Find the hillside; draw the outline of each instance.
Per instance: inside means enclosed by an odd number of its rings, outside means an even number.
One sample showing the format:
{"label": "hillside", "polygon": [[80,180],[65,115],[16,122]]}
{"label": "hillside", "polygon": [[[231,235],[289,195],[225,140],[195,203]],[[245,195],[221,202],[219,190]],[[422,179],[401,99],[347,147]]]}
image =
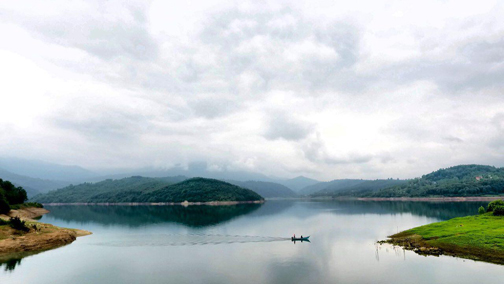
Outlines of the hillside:
{"label": "hillside", "polygon": [[301,195],[310,195],[320,191],[334,192],[344,188],[358,184],[364,182],[364,180],[356,179],[337,179],[339,180],[335,180],[327,182],[321,182],[304,188],[299,191],[300,196]]}
{"label": "hillside", "polygon": [[379,180],[338,180],[338,183],[329,184],[328,186],[323,189],[312,194],[312,196],[359,196],[369,194],[383,189],[401,185],[402,185],[408,182],[406,180],[386,179]]}
{"label": "hillside", "polygon": [[405,184],[388,188],[366,195],[370,197],[416,197],[439,196],[471,196],[494,195],[504,194],[504,169],[491,166],[477,165],[460,165],[436,171],[418,178],[409,181]]}
{"label": "hillside", "polygon": [[263,199],[260,195],[248,189],[243,188],[224,182],[212,179],[198,178],[194,178],[182,181],[186,177],[155,178],[133,177],[117,180],[108,180],[94,184],[86,183],[75,186],[71,186],[34,197],[32,200],[43,203],[106,203],[149,202],[185,202],[234,201],[254,201]]}
{"label": "hillside", "polygon": [[278,197],[280,198],[295,197],[296,193],[289,188],[283,185],[276,183],[271,182],[253,181],[247,181],[243,182],[237,181],[228,181],[229,183],[245,188],[249,189],[254,191],[260,195],[266,198],[274,198]]}

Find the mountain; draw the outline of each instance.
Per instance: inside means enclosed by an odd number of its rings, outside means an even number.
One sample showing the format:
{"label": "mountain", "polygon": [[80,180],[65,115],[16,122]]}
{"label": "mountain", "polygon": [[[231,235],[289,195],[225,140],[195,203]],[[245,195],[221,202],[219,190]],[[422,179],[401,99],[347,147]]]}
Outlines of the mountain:
{"label": "mountain", "polygon": [[10,181],[17,186],[21,186],[25,189],[27,193],[29,198],[34,196],[40,193],[46,192],[69,185],[69,182],[62,181],[58,181],[42,179],[25,176],[12,173],[3,169],[0,169],[0,178],[6,180]]}
{"label": "mountain", "polygon": [[400,185],[406,184],[408,182],[405,180],[391,179],[381,179],[376,180],[337,180],[338,183],[333,183],[322,189],[310,195],[313,196],[359,196],[372,193],[382,189],[389,188]]}
{"label": "mountain", "polygon": [[194,178],[183,180],[186,177],[149,178],[136,176],[117,180],[108,180],[96,183],[86,183],[74,186],[73,185],[41,195],[35,196],[32,200],[37,202],[46,203],[88,203],[157,202],[181,202],[185,201],[194,202],[223,201],[254,201],[263,199],[260,195],[248,189],[242,188],[232,184],[214,179],[198,178]]}
{"label": "mountain", "polygon": [[72,181],[90,178],[98,175],[81,167],[75,166],[63,165],[34,160],[21,159],[17,158],[0,158],[0,168],[19,175],[48,180]]}
{"label": "mountain", "polygon": [[327,182],[320,182],[304,188],[299,191],[300,196],[301,195],[310,195],[323,190],[332,191],[338,191],[338,190],[364,182],[366,180],[356,179],[337,179],[339,180],[334,180]]}
{"label": "mountain", "polygon": [[320,181],[319,181],[302,176],[298,176],[298,177],[286,180],[280,181],[276,181],[279,183],[297,192],[304,188],[315,184],[320,183]]}
{"label": "mountain", "polygon": [[262,196],[266,198],[270,198],[281,197],[283,198],[288,197],[295,197],[296,193],[289,188],[283,185],[276,183],[271,182],[255,181],[247,181],[243,182],[237,181],[228,181],[229,183],[245,188],[252,190]]}
{"label": "mountain", "polygon": [[416,197],[439,196],[468,196],[499,195],[504,194],[504,168],[497,168],[492,166],[480,165],[460,165],[452,167],[438,170],[418,178],[409,181],[405,184],[383,189],[367,195],[370,197]]}

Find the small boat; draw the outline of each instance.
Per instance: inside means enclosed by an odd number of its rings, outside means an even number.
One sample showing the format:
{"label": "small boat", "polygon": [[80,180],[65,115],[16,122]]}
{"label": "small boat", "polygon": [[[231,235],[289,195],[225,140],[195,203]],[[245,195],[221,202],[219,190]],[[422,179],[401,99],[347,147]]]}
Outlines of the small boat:
{"label": "small boat", "polygon": [[311,236],[305,236],[307,237],[297,238],[291,237],[291,240],[294,241],[309,241],[309,237]]}

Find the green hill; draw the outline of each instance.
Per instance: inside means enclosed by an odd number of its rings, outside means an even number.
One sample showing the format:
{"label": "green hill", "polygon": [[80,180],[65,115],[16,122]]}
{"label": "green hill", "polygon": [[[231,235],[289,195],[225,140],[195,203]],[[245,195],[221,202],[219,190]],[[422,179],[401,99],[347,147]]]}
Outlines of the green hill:
{"label": "green hill", "polygon": [[499,195],[504,194],[504,168],[497,168],[492,166],[476,165],[461,165],[443,169],[441,169],[416,179],[410,180],[405,184],[383,189],[366,195],[370,197],[417,197],[440,196],[470,196]]}
{"label": "green hill", "polygon": [[141,202],[185,202],[234,201],[254,201],[263,199],[261,196],[251,190],[242,188],[219,180],[200,178],[194,178],[180,181],[186,177],[153,178],[137,177],[139,176],[116,180],[108,180],[96,183],[86,183],[74,186],[73,185],[44,194],[36,196],[31,200],[43,203],[118,203]]}
{"label": "green hill", "polygon": [[325,188],[314,193],[310,196],[359,196],[373,193],[382,189],[388,188],[408,183],[406,180],[388,179],[379,179],[377,180],[338,180],[337,179],[338,183],[333,182],[328,184]]}
{"label": "green hill", "polygon": [[304,188],[299,191],[300,196],[301,195],[310,195],[315,194],[315,193],[324,191],[327,192],[335,192],[348,187],[359,184],[365,181],[366,180],[358,179],[336,179],[338,180],[334,180],[327,182],[320,182]]}

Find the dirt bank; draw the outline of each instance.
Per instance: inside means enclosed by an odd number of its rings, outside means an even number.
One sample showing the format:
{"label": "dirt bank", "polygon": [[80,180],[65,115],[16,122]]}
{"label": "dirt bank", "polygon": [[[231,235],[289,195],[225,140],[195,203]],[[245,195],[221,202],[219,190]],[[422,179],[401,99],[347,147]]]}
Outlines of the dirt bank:
{"label": "dirt bank", "polygon": [[11,210],[8,215],[0,215],[0,219],[7,220],[11,217],[18,217],[25,221],[29,231],[27,232],[16,230],[7,225],[0,226],[0,256],[8,254],[25,252],[42,251],[59,247],[73,242],[78,237],[92,234],[83,230],[62,228],[48,224],[38,222],[32,219],[42,216],[50,211],[43,208],[23,208],[25,209]]}

